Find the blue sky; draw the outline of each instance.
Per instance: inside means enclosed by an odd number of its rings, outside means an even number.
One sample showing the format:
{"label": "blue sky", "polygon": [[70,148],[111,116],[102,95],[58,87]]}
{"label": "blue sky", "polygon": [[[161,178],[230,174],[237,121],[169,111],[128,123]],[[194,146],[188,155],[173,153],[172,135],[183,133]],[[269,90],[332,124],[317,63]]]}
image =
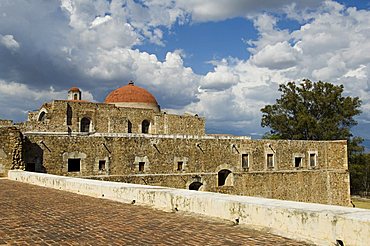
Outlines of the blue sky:
{"label": "blue sky", "polygon": [[246,40],[257,38],[257,33],[253,26],[253,22],[244,18],[238,17],[218,22],[195,23],[190,25],[181,25],[175,24],[170,31],[165,30],[165,46],[161,46],[146,43],[138,46],[137,48],[143,51],[156,54],[159,59],[163,61],[167,52],[172,50],[181,49],[187,54],[184,59],[185,66],[191,67],[196,73],[204,75],[211,70],[213,66],[208,62],[214,60],[219,60],[225,57],[232,57],[242,59],[248,59],[250,55],[246,48],[247,47]]}
{"label": "blue sky", "polygon": [[193,112],[206,117],[208,133],[228,133],[261,137],[267,130],[260,127],[261,114],[260,109],[267,104],[272,104],[279,95],[277,89],[279,84],[308,78],[314,81],[321,80],[344,85],[347,95],[360,97],[363,101],[362,108],[363,113],[357,118],[359,125],[353,129],[355,134],[370,139],[370,80],[370,5],[368,1],[279,0],[271,1],[227,0],[111,0],[49,0],[14,0],[0,2],[0,118],[24,121],[29,110],[38,110],[43,102],[66,98],[67,90],[74,85],[80,87],[86,100],[102,102],[108,93],[132,80],[155,95],[163,110],[173,113]]}

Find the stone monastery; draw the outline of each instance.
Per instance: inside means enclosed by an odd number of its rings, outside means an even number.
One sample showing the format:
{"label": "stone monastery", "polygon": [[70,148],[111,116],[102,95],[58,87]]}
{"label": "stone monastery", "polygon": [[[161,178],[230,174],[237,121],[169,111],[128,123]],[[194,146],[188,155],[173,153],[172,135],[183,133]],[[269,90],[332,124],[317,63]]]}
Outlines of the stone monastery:
{"label": "stone monastery", "polygon": [[113,91],[107,96],[104,103],[91,102],[82,100],[81,91],[74,87],[69,90],[67,100],[56,100],[44,103],[38,111],[30,112],[26,122],[15,124],[8,120],[0,120],[0,176],[6,176],[9,169],[22,169],[29,171],[123,182],[173,187],[178,188],[289,200],[349,206],[350,200],[346,141],[253,140],[245,136],[209,135],[205,133],[205,119],[196,115],[185,114],[181,115],[168,114],[161,110],[154,96],[144,89],[131,83]]}

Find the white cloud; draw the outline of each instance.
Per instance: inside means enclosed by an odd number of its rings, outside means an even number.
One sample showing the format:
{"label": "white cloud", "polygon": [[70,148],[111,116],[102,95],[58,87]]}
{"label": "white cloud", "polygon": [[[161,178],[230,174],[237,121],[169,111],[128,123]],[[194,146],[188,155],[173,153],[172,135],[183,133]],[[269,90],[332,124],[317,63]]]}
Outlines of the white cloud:
{"label": "white cloud", "polygon": [[272,69],[284,69],[289,68],[296,65],[299,61],[299,51],[293,47],[289,45],[290,44],[286,41],[282,42],[279,42],[273,45],[268,45],[264,47],[264,48],[251,58],[251,60],[256,66],[265,67]]}
{"label": "white cloud", "polygon": [[226,60],[224,60],[215,67],[213,72],[209,72],[200,80],[201,89],[207,89],[219,91],[223,91],[235,85],[239,82],[239,76],[232,71],[233,70],[229,68]]}
{"label": "white cloud", "polygon": [[[345,84],[345,95],[358,96],[363,100],[363,114],[358,118],[360,122],[370,118],[370,111],[366,110],[370,105],[370,81],[368,76],[370,72],[369,45],[369,30],[370,16],[369,11],[346,8],[337,3],[327,2],[320,8],[302,15],[299,21],[303,21],[300,29],[292,32],[278,28],[278,18],[267,13],[253,18],[254,24],[258,32],[258,39],[248,41],[252,55],[248,60],[225,64],[221,71],[216,63],[215,71],[209,73],[201,79],[202,83],[211,75],[220,78],[226,77],[232,74],[238,76],[238,83],[234,84],[229,77],[230,85],[215,94],[213,91],[202,90],[199,95],[200,101],[192,105],[211,119],[212,125],[221,127],[231,115],[235,121],[232,126],[238,127],[237,122],[242,123],[239,128],[240,132],[249,133],[242,125],[246,126],[257,131],[260,123],[261,115],[260,110],[264,105],[274,103],[275,99],[279,97],[278,84],[290,81],[299,81],[305,77],[315,81],[322,80],[338,84]],[[222,106],[223,103],[235,106],[231,107]],[[223,95],[219,100],[214,98]],[[221,100],[220,104],[214,101]]]}
{"label": "white cloud", "polygon": [[[5,15],[0,16],[1,44],[11,50],[26,51],[20,59],[16,56],[3,59],[0,69],[0,98],[3,107],[11,101],[14,108],[21,109],[24,100],[35,100],[35,105],[59,96],[65,97],[63,88],[73,82],[102,94],[110,88],[122,85],[131,79],[155,94],[162,106],[179,111],[193,111],[207,116],[210,126],[223,128],[223,124],[234,127],[246,134],[251,131],[258,131],[261,117],[260,109],[266,104],[271,103],[279,96],[277,89],[279,83],[306,78],[325,80],[339,84],[343,83],[348,94],[362,97],[365,109],[370,107],[369,87],[370,57],[370,11],[345,7],[333,1],[289,0],[266,1],[194,0],[156,0],[144,1],[122,0],[70,0],[50,1],[36,0],[32,1],[16,0],[0,4]],[[222,57],[206,75],[198,75],[191,68],[184,65],[184,52],[169,50],[164,60],[159,60],[157,56],[132,48],[144,43],[166,46],[165,31],[171,29],[175,23],[185,25],[198,22],[219,21],[235,17],[244,17],[252,21],[258,34],[256,40],[249,40],[246,47],[251,54],[250,59],[242,60]],[[301,27],[293,32],[280,27],[280,18],[286,20],[284,14],[300,22]],[[24,99],[13,99],[12,89],[19,91]],[[55,87],[57,91],[41,89],[47,85]],[[363,119],[370,119],[369,111],[364,110]],[[7,62],[12,59],[16,65],[6,67]],[[13,83],[4,81],[18,81]],[[46,96],[37,98],[42,94]]]}
{"label": "white cloud", "polygon": [[[218,21],[240,16],[244,17],[248,15],[252,15],[266,11],[278,11],[283,8],[294,3],[295,3],[296,8],[302,9],[309,7],[313,7],[317,6],[322,0],[312,0],[314,1],[306,0],[297,1],[287,0],[261,1],[238,0],[240,1],[220,0],[179,0],[175,2],[178,7],[187,11],[191,13],[193,21],[197,22],[214,21]],[[159,0],[153,2],[164,2]]]}
{"label": "white cloud", "polygon": [[365,65],[361,65],[357,68],[352,70],[350,70],[343,76],[346,77],[350,77],[358,79],[365,79],[369,76],[368,75],[366,71],[366,67]]}
{"label": "white cloud", "polygon": [[[15,82],[9,82],[4,80],[0,80],[0,108],[7,109],[0,112],[0,119],[17,119],[21,113],[25,118],[28,111],[31,111],[39,109],[43,103],[51,101],[55,99],[59,99],[63,100],[67,98],[67,90],[56,91],[53,87],[46,89],[41,90],[30,88],[28,85]],[[92,94],[88,91],[82,90],[84,100],[92,101],[94,100]]]}
{"label": "white cloud", "polygon": [[111,19],[112,21],[112,17],[109,15],[105,15],[107,16],[101,17],[99,16],[95,18],[93,22],[91,23],[90,28],[93,28],[103,24],[110,21]]}
{"label": "white cloud", "polygon": [[168,107],[176,107],[183,106],[191,102],[196,100],[197,89],[199,84],[199,76],[193,73],[192,69],[184,66],[180,51],[168,52],[164,62],[159,61],[155,55],[135,50],[120,48],[116,48],[110,51],[100,50],[96,57],[91,57],[93,66],[86,71],[91,77],[107,80],[119,79],[127,76],[135,80],[137,84],[142,85],[158,96],[159,101],[165,101]]}
{"label": "white cloud", "polygon": [[15,51],[19,49],[20,48],[20,44],[16,41],[13,35],[4,35],[4,36],[0,34],[0,44],[4,45],[6,48],[12,51]]}

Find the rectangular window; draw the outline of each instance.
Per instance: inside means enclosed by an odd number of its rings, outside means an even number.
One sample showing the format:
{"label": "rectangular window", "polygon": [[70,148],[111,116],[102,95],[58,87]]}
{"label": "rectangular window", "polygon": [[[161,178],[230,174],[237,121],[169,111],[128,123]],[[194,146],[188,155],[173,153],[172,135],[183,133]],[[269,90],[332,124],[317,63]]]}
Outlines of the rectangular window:
{"label": "rectangular window", "polygon": [[294,160],[294,164],[295,168],[303,167],[302,166],[302,159],[304,158],[300,157],[295,157]]}
{"label": "rectangular window", "polygon": [[68,159],[68,172],[80,172],[80,159]]}
{"label": "rectangular window", "polygon": [[249,167],[249,155],[247,154],[242,154],[242,168],[244,169],[248,169]]}
{"label": "rectangular window", "polygon": [[316,165],[316,154],[314,153],[310,153],[309,156],[309,161],[310,167],[315,167]]}
{"label": "rectangular window", "polygon": [[274,155],[272,154],[267,154],[267,167],[269,168],[273,168],[274,166]]}
{"label": "rectangular window", "polygon": [[144,170],[145,162],[139,162],[139,172],[144,172]]}
{"label": "rectangular window", "polygon": [[104,160],[99,160],[99,171],[105,171],[106,167],[106,161]]}
{"label": "rectangular window", "polygon": [[180,161],[178,162],[177,163],[177,171],[182,171],[183,169],[183,163],[184,162]]}

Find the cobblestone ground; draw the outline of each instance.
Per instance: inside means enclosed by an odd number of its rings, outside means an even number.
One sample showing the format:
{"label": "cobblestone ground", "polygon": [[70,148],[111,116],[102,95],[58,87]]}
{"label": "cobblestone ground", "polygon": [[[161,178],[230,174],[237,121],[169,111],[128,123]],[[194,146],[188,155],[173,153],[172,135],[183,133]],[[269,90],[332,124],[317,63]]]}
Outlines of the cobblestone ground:
{"label": "cobblestone ground", "polygon": [[144,245],[305,245],[305,244],[277,236],[248,229],[241,226],[234,226],[223,222],[176,213],[169,213],[129,204],[124,204],[107,200],[89,197],[67,192],[17,182],[4,179],[0,179],[0,245]]}

